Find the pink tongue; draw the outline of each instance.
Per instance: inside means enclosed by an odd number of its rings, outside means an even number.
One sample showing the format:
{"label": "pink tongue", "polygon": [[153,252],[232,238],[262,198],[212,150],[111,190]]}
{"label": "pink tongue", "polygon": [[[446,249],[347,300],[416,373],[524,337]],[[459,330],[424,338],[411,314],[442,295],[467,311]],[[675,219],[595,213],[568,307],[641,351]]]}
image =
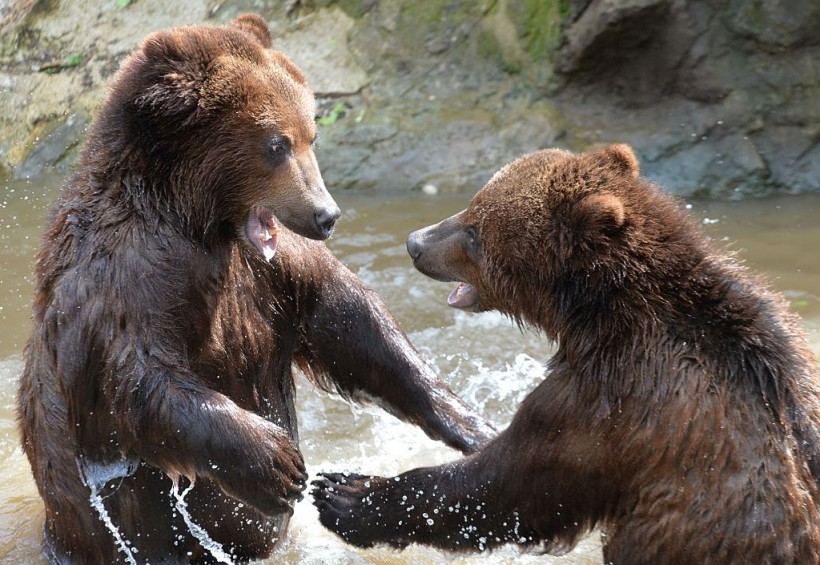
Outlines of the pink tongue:
{"label": "pink tongue", "polygon": [[246,223],[246,234],[249,240],[263,256],[268,262],[272,259],[276,251],[278,244],[279,233],[273,233],[268,237],[268,228],[272,229],[276,229],[276,223],[272,216],[269,212],[263,210],[260,212],[251,212]]}
{"label": "pink tongue", "polygon": [[459,285],[452,291],[447,300],[448,306],[455,308],[467,308],[474,305],[477,301],[478,295],[474,287],[466,283],[459,283]]}

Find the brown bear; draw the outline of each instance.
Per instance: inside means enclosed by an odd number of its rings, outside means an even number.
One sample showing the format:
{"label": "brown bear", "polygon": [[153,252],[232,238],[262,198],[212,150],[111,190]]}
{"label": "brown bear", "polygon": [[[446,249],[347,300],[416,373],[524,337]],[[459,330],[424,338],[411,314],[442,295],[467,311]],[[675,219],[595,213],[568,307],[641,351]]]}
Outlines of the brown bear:
{"label": "brown bear", "polygon": [[316,137],[314,98],[302,72],[274,48],[264,19],[247,14],[224,26],[183,27],[150,35],[120,68],[88,136],[87,143],[50,220],[37,261],[32,335],[26,350],[17,406],[22,442],[45,506],[45,550],[51,562],[70,563],[243,561],[268,555],[285,530],[292,507],[306,481],[295,419],[293,365],[298,367],[320,386],[354,400],[370,400],[449,445],[469,453],[493,433],[483,419],[459,400],[416,352],[381,300],[332,256],[322,241],[331,234],[340,211],[324,187],[312,146]]}
{"label": "brown bear", "polygon": [[392,479],[330,473],[316,481],[313,493],[322,523],[356,546],[425,544],[456,551],[484,550],[508,543],[535,546],[547,552],[566,551],[595,526],[602,529],[605,562],[618,564],[747,563],[818,563],[820,551],[820,393],[817,367],[795,319],[783,299],[707,240],[677,202],[640,177],[637,160],[629,146],[615,145],[585,154],[549,149],[526,155],[500,170],[461,213],[409,236],[407,247],[417,269],[436,280],[461,282],[449,297],[450,306],[476,311],[497,310],[557,341],[558,349],[549,362],[547,378],[524,400],[508,428],[474,455],[443,466],[412,470]]}

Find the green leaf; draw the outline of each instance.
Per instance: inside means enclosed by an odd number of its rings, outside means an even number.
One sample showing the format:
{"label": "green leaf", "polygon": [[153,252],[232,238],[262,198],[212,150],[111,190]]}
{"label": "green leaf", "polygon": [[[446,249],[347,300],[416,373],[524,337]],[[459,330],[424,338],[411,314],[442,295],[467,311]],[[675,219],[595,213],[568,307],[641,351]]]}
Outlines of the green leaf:
{"label": "green leaf", "polygon": [[131,0],[115,0],[115,4],[117,8],[124,8],[131,4]]}
{"label": "green leaf", "polygon": [[83,60],[83,56],[77,54],[67,56],[62,59],[45,62],[33,68],[34,70],[48,74],[55,74],[60,72],[65,69],[75,67],[81,64]]}
{"label": "green leaf", "polygon": [[336,104],[329,114],[320,118],[316,120],[317,124],[324,126],[333,125],[346,112],[346,108],[342,102]]}

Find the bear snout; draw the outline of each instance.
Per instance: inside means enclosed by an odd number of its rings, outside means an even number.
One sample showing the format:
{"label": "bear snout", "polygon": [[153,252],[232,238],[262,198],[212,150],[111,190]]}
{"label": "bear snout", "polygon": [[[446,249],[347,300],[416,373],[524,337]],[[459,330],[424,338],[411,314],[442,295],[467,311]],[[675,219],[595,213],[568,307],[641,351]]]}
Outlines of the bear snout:
{"label": "bear snout", "polygon": [[410,234],[407,239],[406,244],[407,251],[411,258],[415,261],[420,256],[422,251],[422,247],[420,241],[419,232],[417,231]]}
{"label": "bear snout", "polygon": [[341,212],[335,201],[322,185],[316,192],[322,191],[317,195],[301,193],[302,198],[296,198],[289,200],[282,200],[276,208],[276,215],[286,228],[303,237],[316,240],[322,240],[327,239],[332,235],[337,221],[341,216]]}
{"label": "bear snout", "polygon": [[436,280],[444,282],[461,281],[465,275],[458,269],[463,262],[461,254],[463,233],[463,225],[459,214],[434,225],[413,232],[408,236],[406,247],[416,269],[425,275]]}
{"label": "bear snout", "polygon": [[318,230],[324,239],[329,238],[333,231],[337,220],[342,215],[338,205],[324,208],[314,214],[314,220]]}

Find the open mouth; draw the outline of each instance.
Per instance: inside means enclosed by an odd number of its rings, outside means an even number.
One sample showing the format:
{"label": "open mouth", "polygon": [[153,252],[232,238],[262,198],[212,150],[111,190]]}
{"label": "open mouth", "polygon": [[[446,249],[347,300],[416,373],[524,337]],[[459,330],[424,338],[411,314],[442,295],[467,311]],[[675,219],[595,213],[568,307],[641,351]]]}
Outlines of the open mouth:
{"label": "open mouth", "polygon": [[268,262],[272,259],[278,246],[278,241],[281,230],[272,212],[266,208],[253,208],[250,212],[246,224],[245,231],[248,239],[264,257]]}
{"label": "open mouth", "polygon": [[478,303],[479,296],[477,291],[472,285],[462,282],[452,291],[448,297],[447,302],[450,307],[461,309],[465,309],[473,307]]}

